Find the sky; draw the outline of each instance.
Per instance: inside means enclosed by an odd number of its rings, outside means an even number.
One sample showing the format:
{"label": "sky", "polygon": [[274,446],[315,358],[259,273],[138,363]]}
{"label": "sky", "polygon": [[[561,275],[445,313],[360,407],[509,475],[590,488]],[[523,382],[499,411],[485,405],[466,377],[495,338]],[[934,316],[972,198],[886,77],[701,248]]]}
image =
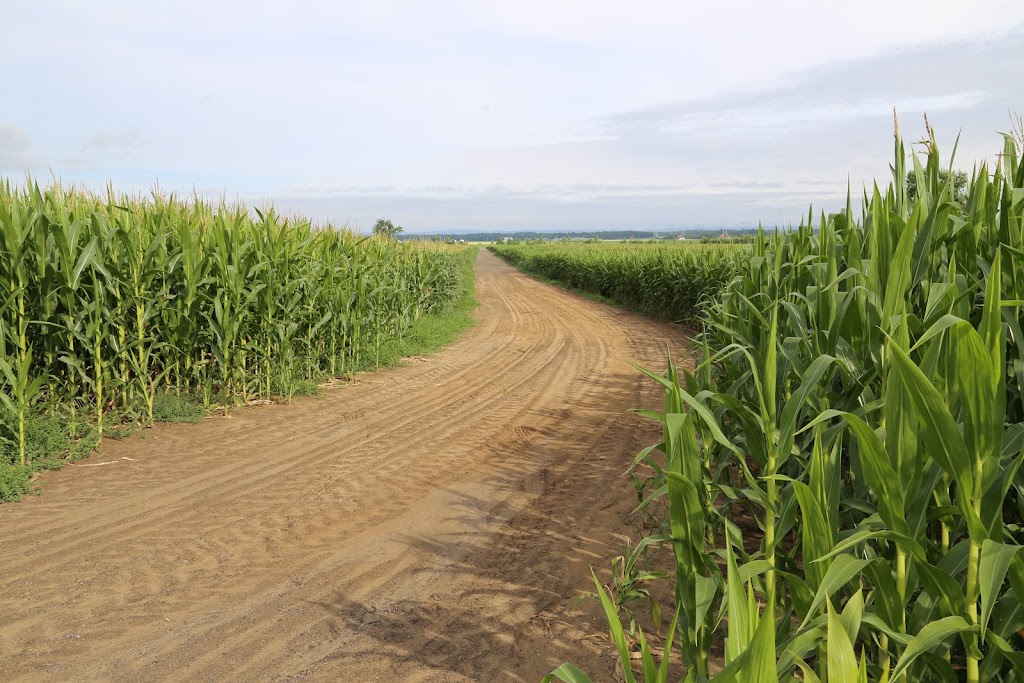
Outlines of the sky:
{"label": "sky", "polygon": [[0,95],[0,175],[21,183],[25,175],[139,193],[159,189],[245,201],[365,230],[383,216],[413,232],[456,230],[566,230],[768,226],[796,223],[810,206],[828,211],[844,206],[847,188],[887,182],[893,151],[893,108],[908,143],[923,137],[925,111],[947,159],[959,134],[955,166],[968,169],[1000,151],[1011,111],[1024,113],[1024,3],[1019,0],[906,0],[733,2],[561,0],[390,2],[236,2],[180,0],[172,3],[37,0],[5,6],[0,27],[0,56],[7,67]]}

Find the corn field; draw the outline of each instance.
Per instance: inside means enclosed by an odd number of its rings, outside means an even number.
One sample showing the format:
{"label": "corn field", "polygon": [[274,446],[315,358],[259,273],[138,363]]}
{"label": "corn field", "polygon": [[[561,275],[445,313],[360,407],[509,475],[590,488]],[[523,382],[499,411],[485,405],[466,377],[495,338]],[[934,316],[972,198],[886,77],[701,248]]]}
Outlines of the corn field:
{"label": "corn field", "polygon": [[[652,530],[629,554],[612,585],[596,584],[627,681],[665,681],[680,659],[688,682],[1008,682],[1024,680],[1024,479],[1021,467],[1024,438],[1024,164],[1009,136],[993,170],[983,163],[975,170],[963,203],[940,180],[941,159],[932,136],[924,159],[909,157],[918,190],[913,202],[907,198],[907,155],[897,133],[892,185],[864,192],[862,206],[808,221],[797,230],[758,236],[750,258],[707,310],[693,372],[670,363],[666,373],[647,373],[665,388],[664,411],[643,413],[661,423],[664,440],[640,453],[631,469]],[[627,599],[653,595],[660,580],[671,581],[671,607],[652,611],[672,617],[661,638],[619,618]],[[667,579],[650,567],[659,547],[672,554]],[[545,680],[590,680],[568,663]],[[634,650],[641,674],[631,670]]]}
{"label": "corn field", "polygon": [[558,281],[587,292],[599,295],[643,313],[680,321],[693,321],[698,319],[705,305],[717,294],[745,260],[749,249],[742,246],[701,245],[693,243],[556,243],[492,246],[491,251],[522,270]]}
{"label": "corn field", "polygon": [[403,335],[416,318],[462,295],[465,253],[439,246],[406,245],[390,240],[366,238],[328,226],[320,229],[306,220],[170,196],[99,195],[55,185],[44,189],[30,179],[20,188],[0,179],[0,359],[0,434],[14,463],[26,466],[26,420],[35,410],[61,414],[73,425],[84,420],[102,435],[106,418],[113,412],[152,424],[154,400],[162,392],[182,393],[231,403],[271,397],[291,398],[299,381],[334,376],[377,364],[382,345]]}

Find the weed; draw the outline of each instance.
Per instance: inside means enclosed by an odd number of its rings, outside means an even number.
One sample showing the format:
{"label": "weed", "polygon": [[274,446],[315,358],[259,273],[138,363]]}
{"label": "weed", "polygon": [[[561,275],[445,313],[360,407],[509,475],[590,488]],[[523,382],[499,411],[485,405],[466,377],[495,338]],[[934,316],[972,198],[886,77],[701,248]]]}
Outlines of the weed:
{"label": "weed", "polygon": [[181,395],[169,392],[161,392],[154,397],[153,408],[154,420],[159,422],[180,423],[198,423],[202,421],[206,413],[200,401],[188,395]]}

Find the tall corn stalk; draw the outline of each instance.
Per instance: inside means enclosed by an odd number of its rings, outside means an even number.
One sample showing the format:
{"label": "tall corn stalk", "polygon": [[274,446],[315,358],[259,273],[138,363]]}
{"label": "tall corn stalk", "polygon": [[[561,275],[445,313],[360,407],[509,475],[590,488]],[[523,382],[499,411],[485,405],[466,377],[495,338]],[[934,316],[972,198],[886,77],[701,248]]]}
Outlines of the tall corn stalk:
{"label": "tall corn stalk", "polygon": [[[1008,137],[993,173],[984,163],[975,170],[965,202],[956,200],[930,129],[923,160],[907,154],[897,133],[892,185],[865,191],[859,217],[848,198],[846,210],[808,220],[796,230],[759,235],[737,273],[705,309],[695,372],[650,373],[666,388],[666,410],[654,415],[667,428],[664,441],[636,458],[654,470],[652,500],[664,497],[670,518],[687,521],[672,526],[671,545],[694,550],[692,556],[674,552],[677,575],[691,576],[694,556],[718,585],[708,611],[726,617],[713,636],[725,641],[725,669],[714,675],[692,653],[705,653],[708,634],[686,627],[685,615],[676,634],[690,681],[1016,681],[1024,667],[1024,494],[1024,337],[1020,318],[1024,294],[1024,165]],[[908,168],[917,181],[917,196],[911,201],[906,184]],[[678,587],[675,594],[681,616],[692,607]],[[687,501],[688,488],[707,497],[703,505]],[[690,463],[672,465],[677,449]],[[761,541],[759,552],[747,552],[751,540]]]}
{"label": "tall corn stalk", "polygon": [[22,188],[0,178],[0,414],[0,444],[7,462],[29,464],[26,423],[44,397],[48,411],[65,405],[75,421],[86,414],[102,433],[113,419],[152,423],[159,393],[204,394],[208,400],[245,401],[254,397],[291,397],[299,379],[315,380],[348,371],[380,357],[382,343],[405,335],[410,320],[461,295],[463,251],[428,244],[412,245],[362,238],[347,231],[261,211],[157,194],[147,197],[118,195],[111,189],[100,195],[57,185],[42,189],[29,179]]}

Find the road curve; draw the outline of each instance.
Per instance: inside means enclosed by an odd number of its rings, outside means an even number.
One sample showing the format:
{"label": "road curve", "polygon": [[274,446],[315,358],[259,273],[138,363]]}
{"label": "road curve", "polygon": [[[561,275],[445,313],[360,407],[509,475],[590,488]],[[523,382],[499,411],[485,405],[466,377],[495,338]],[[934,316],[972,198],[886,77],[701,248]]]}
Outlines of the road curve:
{"label": "road curve", "polygon": [[657,439],[657,431],[627,410],[661,405],[660,393],[626,361],[663,367],[666,344],[681,355],[686,349],[682,330],[592,302],[524,276],[483,250],[476,265],[478,323],[449,348],[401,367],[358,376],[355,381],[289,405],[253,407],[197,425],[162,425],[120,441],[106,440],[95,456],[45,476],[45,494],[0,507],[0,674],[4,681],[534,681],[562,661],[572,660],[603,680],[611,680],[613,660],[596,606],[588,600],[572,612],[576,597],[590,587],[589,566],[604,570],[631,529],[628,513],[635,494],[622,474],[635,450]]}

